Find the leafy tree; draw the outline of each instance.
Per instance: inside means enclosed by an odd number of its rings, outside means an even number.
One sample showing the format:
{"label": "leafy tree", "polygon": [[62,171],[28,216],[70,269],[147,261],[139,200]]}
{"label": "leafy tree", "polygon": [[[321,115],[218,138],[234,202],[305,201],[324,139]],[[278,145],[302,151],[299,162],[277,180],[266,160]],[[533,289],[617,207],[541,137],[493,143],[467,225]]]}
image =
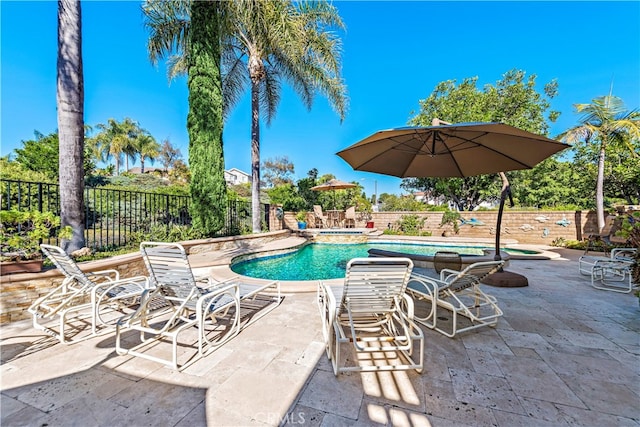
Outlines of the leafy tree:
{"label": "leafy tree", "polygon": [[62,227],[72,227],[72,238],[62,240],[62,246],[68,253],[85,247],[84,226],[84,175],[83,171],[84,157],[84,87],[82,57],[82,37],[81,6],[79,0],[59,0],[58,5],[57,87],[57,118],[59,133],[59,166],[61,222]]}
{"label": "leafy tree", "polygon": [[187,184],[190,182],[191,176],[190,171],[187,165],[180,159],[178,159],[173,162],[173,168],[169,171],[168,176],[172,183],[180,183]]}
{"label": "leafy tree", "polygon": [[[58,133],[52,133],[46,136],[35,130],[33,140],[22,141],[23,147],[15,149],[15,161],[21,164],[25,169],[42,173],[48,178],[44,181],[52,180],[57,182],[59,179],[59,142]],[[94,173],[95,165],[89,148],[85,145],[83,160],[84,160],[83,169],[85,177],[89,177]],[[17,177],[21,180],[25,177]]]}
{"label": "leafy tree", "polygon": [[173,147],[169,140],[165,139],[162,144],[160,152],[160,159],[165,171],[165,175],[168,175],[170,167],[171,169],[177,161],[181,161],[182,155],[179,149]]}
{"label": "leafy tree", "polygon": [[58,158],[59,152],[59,141],[57,133],[52,133],[46,136],[35,130],[33,140],[22,141],[23,147],[14,149],[15,155],[15,161],[19,163],[27,169],[44,173],[50,180],[58,180],[59,162]]}
{"label": "leafy tree", "polygon": [[604,194],[605,160],[608,149],[616,145],[626,144],[629,149],[631,156],[638,157],[638,153],[634,151],[634,146],[640,138],[640,112],[633,110],[627,111],[621,98],[609,95],[593,99],[591,104],[575,104],[576,112],[582,114],[580,124],[563,133],[558,137],[570,143],[590,145],[595,145],[598,151],[597,162],[596,197],[596,207],[598,226],[601,231],[605,223],[604,214]]}
{"label": "leafy tree", "polygon": [[268,159],[263,162],[262,169],[265,171],[264,176],[264,185],[267,187],[273,187],[288,183],[291,184],[293,183],[292,175],[294,174],[295,170],[293,163],[290,162],[287,156],[277,157],[274,159]]}
{"label": "leafy tree", "polygon": [[572,163],[560,161],[553,156],[543,161],[533,169],[521,171],[511,188],[513,197],[516,202],[527,207],[575,209],[584,206],[589,197],[589,190],[585,188],[586,178]]}
{"label": "leafy tree", "polygon": [[[605,183],[604,187],[605,195],[616,197],[624,200],[626,204],[636,205],[640,203],[640,156],[631,154],[630,156],[627,144],[611,144],[607,153],[607,160],[605,170]],[[640,153],[640,139],[630,143],[632,149],[632,153]]]}
{"label": "leafy tree", "polygon": [[297,182],[298,192],[301,198],[305,201],[305,205],[300,207],[295,210],[311,210],[315,204],[318,204],[318,192],[311,190],[311,188],[317,185],[318,171],[316,168],[314,168],[307,172],[307,177],[301,179]]}
{"label": "leafy tree", "polygon": [[295,211],[308,210],[310,209],[304,199],[298,194],[297,187],[290,183],[286,183],[270,188],[267,191],[271,203],[282,205],[284,211]]}
{"label": "leafy tree", "polygon": [[[42,171],[29,169],[19,162],[9,160],[9,156],[0,157],[0,178],[10,180],[17,180],[35,182],[50,182],[51,180],[50,176]],[[5,188],[2,188],[2,195],[6,194]],[[57,152],[55,158],[57,160]]]}
{"label": "leafy tree", "polygon": [[401,188],[410,192],[417,189],[426,193],[435,198],[443,196],[456,206],[457,210],[463,211],[466,210],[470,211],[479,206],[481,202],[495,199],[500,189],[499,183],[495,176],[491,175],[476,176],[461,178],[414,178],[402,179]]}
{"label": "leafy tree", "polygon": [[418,201],[411,195],[403,195],[399,196],[382,192],[378,198],[381,205],[381,211],[427,211],[427,206],[425,203]]}
{"label": "leafy tree", "polygon": [[[552,81],[544,85],[542,95],[535,90],[536,82],[536,75],[530,75],[527,79],[525,71],[510,70],[494,85],[486,85],[481,91],[477,87],[477,77],[466,78],[458,85],[455,79],[438,83],[432,93],[425,99],[420,101],[420,112],[409,120],[409,124],[415,126],[430,126],[433,118],[438,118],[452,123],[471,122],[502,122],[535,133],[545,135],[548,131],[547,119],[554,122],[560,113],[550,110],[546,119],[545,114],[550,107],[550,100],[557,95],[557,82]],[[436,197],[441,195],[452,201],[460,209],[473,209],[482,201],[493,198],[501,186],[496,177],[480,176],[467,178],[416,178],[403,180],[403,188],[407,190],[414,189],[429,192]]]}
{"label": "leafy tree", "polygon": [[[226,114],[234,106],[249,85],[251,89],[252,119],[251,141],[252,163],[252,225],[254,233],[261,230],[260,209],[260,112],[266,113],[267,125],[274,118],[280,98],[281,84],[283,80],[290,82],[307,107],[311,108],[314,96],[318,93],[325,95],[343,120],[347,104],[346,89],[340,77],[340,41],[330,28],[344,29],[336,8],[325,1],[305,2],[293,2],[282,0],[243,0],[231,2],[221,2],[223,14],[221,38],[222,46],[224,104]],[[192,18],[187,7],[188,1],[167,2],[158,0],[147,0],[142,7],[151,33],[147,47],[153,59],[159,52],[176,51],[168,60],[168,75],[172,78],[185,72],[193,47],[187,44]]]}

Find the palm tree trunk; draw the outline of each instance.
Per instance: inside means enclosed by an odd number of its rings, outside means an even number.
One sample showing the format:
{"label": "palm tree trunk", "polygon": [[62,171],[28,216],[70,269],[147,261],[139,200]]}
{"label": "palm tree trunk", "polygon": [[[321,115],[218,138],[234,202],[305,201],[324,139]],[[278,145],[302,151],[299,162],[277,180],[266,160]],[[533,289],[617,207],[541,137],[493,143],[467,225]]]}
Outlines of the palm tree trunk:
{"label": "palm tree trunk", "polygon": [[141,167],[141,175],[144,174],[144,158],[142,155],[140,159]]}
{"label": "palm tree trunk", "polygon": [[84,229],[84,173],[83,169],[84,157],[84,124],[83,120],[84,92],[82,55],[81,18],[81,6],[79,0],[58,0],[58,46],[57,69],[57,117],[59,132],[59,166],[61,226],[72,226],[72,240],[63,240],[62,245],[66,252],[70,253],[85,246]]}
{"label": "palm tree trunk", "polygon": [[606,145],[604,141],[601,145],[598,160],[598,167],[596,187],[596,208],[597,214],[598,230],[601,231],[604,227],[605,223],[604,212],[604,203],[603,186],[604,176],[605,154]]}
{"label": "palm tree trunk", "polygon": [[252,164],[251,168],[252,174],[252,229],[253,233],[261,233],[260,200],[260,134],[259,111],[259,82],[252,78],[251,96],[252,112],[251,145],[251,158]]}

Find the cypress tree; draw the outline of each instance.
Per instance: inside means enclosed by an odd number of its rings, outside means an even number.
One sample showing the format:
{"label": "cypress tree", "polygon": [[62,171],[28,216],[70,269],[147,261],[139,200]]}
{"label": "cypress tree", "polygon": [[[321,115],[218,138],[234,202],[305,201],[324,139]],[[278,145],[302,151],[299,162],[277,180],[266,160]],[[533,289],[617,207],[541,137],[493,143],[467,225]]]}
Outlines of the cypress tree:
{"label": "cypress tree", "polygon": [[223,227],[227,203],[222,137],[223,127],[223,102],[220,67],[219,18],[219,1],[192,1],[191,8],[190,52],[188,71],[189,109],[187,124],[189,136],[189,161],[191,173],[191,181],[190,185],[192,200],[190,211],[194,227],[209,236],[213,235]]}

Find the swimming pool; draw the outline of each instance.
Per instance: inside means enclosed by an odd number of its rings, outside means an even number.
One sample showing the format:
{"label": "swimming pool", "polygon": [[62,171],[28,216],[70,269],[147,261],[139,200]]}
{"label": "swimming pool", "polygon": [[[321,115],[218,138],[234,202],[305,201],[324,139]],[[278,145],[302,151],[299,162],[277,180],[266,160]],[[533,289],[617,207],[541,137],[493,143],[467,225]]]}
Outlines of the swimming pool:
{"label": "swimming pool", "polygon": [[[336,244],[328,243],[314,243],[306,245],[297,251],[241,261],[231,265],[231,269],[237,274],[257,278],[273,280],[292,280],[296,281],[311,280],[326,280],[344,277],[346,264],[350,259],[358,257],[367,257],[369,249],[379,249],[421,255],[433,255],[439,251],[454,251],[464,255],[484,255],[483,246],[462,246],[429,244],[395,243],[381,243]],[[528,251],[508,249],[502,249],[510,253],[537,253],[534,251]]]}

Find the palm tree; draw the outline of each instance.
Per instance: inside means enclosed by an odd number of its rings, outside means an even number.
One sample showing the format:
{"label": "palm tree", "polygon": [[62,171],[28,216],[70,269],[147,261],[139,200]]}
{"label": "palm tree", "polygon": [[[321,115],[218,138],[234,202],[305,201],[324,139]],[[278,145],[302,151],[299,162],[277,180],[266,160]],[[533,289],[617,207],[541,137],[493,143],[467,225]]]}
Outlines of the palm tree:
{"label": "palm tree", "polygon": [[57,117],[59,132],[59,165],[61,226],[71,226],[73,235],[70,240],[62,240],[63,248],[69,253],[85,247],[84,226],[84,128],[84,84],[83,79],[81,6],[79,0],[59,0],[58,5],[57,109]]}
{"label": "palm tree", "polygon": [[152,164],[159,157],[160,153],[160,146],[153,137],[147,131],[143,131],[137,138],[135,142],[136,153],[140,156],[141,170],[141,174],[144,174],[145,159],[149,159]]}
{"label": "palm tree", "polygon": [[[222,2],[224,10],[221,26],[222,56],[222,85],[225,115],[236,104],[247,87],[251,88],[252,119],[251,140],[252,166],[252,232],[261,232],[260,213],[260,113],[265,112],[267,125],[274,118],[280,99],[281,84],[283,80],[290,83],[310,110],[314,96],[318,93],[325,95],[343,120],[347,109],[346,87],[340,77],[340,40],[329,28],[345,29],[335,7],[324,1],[312,2],[293,2],[282,0],[244,0],[231,2]],[[153,61],[162,52],[174,50],[175,54],[169,58],[169,79],[182,74],[190,51],[185,42],[189,27],[189,16],[185,8],[175,1],[171,5],[155,0],[148,0],[143,7],[150,33],[148,48]]]}
{"label": "palm tree", "polygon": [[605,224],[604,213],[604,197],[603,190],[606,152],[609,145],[616,143],[627,144],[633,156],[637,156],[632,147],[628,138],[637,141],[640,136],[640,112],[633,110],[627,112],[622,99],[611,95],[594,98],[591,104],[574,104],[576,112],[583,114],[579,125],[572,128],[561,134],[559,138],[570,143],[598,144],[598,167],[596,185],[596,204],[598,227],[601,231]]}
{"label": "palm tree", "polygon": [[103,162],[113,158],[115,165],[115,175],[119,175],[120,169],[120,165],[123,160],[123,155],[127,155],[127,162],[126,166],[128,170],[128,159],[135,157],[135,141],[141,130],[137,123],[129,118],[125,118],[121,123],[114,119],[110,118],[106,124],[99,124],[95,126],[101,131],[94,137],[98,148],[97,151],[102,154],[100,157]]}

